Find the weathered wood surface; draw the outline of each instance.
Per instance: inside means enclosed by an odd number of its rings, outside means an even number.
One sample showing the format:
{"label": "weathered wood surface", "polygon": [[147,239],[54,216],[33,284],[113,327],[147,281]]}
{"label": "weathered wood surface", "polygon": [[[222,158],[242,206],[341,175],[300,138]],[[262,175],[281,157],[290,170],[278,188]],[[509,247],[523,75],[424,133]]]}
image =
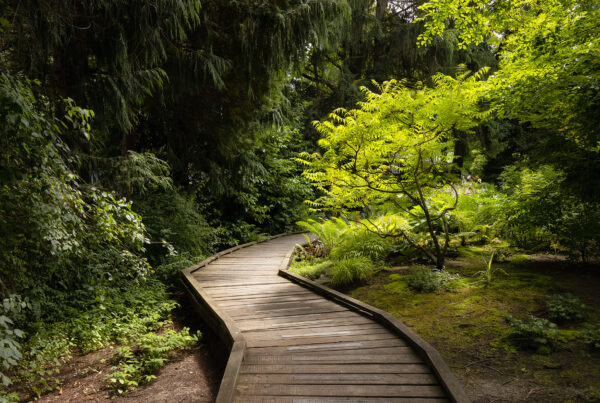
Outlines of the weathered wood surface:
{"label": "weathered wood surface", "polygon": [[230,250],[184,271],[184,281],[198,308],[232,351],[217,398],[217,402],[292,402],[296,403],[321,402],[419,402],[468,401],[459,384],[433,348],[388,314],[311,282],[302,280],[286,271],[294,246],[305,241],[301,235],[288,235]]}

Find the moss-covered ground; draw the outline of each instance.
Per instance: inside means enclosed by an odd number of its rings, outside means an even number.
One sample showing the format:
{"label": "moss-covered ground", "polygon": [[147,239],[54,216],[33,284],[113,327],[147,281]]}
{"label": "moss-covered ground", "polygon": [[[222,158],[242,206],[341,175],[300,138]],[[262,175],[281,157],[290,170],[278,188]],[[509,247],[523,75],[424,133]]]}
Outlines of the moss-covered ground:
{"label": "moss-covered ground", "polygon": [[[487,254],[483,248],[460,249],[457,257],[447,261],[447,270],[461,276],[451,287],[452,291],[442,291],[438,293],[417,293],[410,290],[406,281],[412,267],[388,267],[380,271],[365,284],[346,291],[352,296],[391,313],[409,326],[438,350],[461,381],[472,399],[479,402],[524,401],[557,402],[582,401],[600,401],[600,353],[584,343],[584,330],[587,324],[600,322],[600,269],[589,267],[580,267],[558,257],[547,255],[515,255],[502,262],[495,262],[492,267],[504,270],[506,275],[497,270],[490,284],[484,284],[476,273],[486,267],[480,256]],[[509,314],[524,320],[529,314],[548,319],[547,301],[550,295],[570,292],[581,299],[588,307],[585,322],[558,325],[558,335],[548,349],[536,351],[519,348],[510,338],[511,328],[506,324],[505,315]]]}

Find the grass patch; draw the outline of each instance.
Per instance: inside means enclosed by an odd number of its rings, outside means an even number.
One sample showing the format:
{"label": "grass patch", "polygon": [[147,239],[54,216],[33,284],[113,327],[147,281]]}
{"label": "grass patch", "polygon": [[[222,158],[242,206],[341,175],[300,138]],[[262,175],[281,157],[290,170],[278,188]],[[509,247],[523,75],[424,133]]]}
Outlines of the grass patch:
{"label": "grass patch", "polygon": [[333,262],[327,259],[321,258],[317,258],[312,260],[305,260],[293,261],[289,268],[290,271],[301,276],[308,278],[312,280],[318,279],[319,277],[327,272],[327,270],[333,266]]}

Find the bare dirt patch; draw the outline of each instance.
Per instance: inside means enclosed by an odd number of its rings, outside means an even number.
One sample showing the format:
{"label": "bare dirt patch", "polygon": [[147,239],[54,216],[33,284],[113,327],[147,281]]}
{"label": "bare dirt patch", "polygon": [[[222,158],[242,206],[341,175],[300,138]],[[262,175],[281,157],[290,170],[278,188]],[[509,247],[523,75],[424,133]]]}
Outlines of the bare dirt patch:
{"label": "bare dirt patch", "polygon": [[[107,348],[90,354],[74,356],[72,360],[61,368],[58,377],[62,385],[61,389],[41,397],[38,402],[76,402],[99,401],[138,402],[214,402],[222,375],[224,359],[224,350],[216,338],[198,318],[196,313],[188,307],[185,300],[177,296],[182,306],[173,316],[173,328],[180,329],[185,326],[202,332],[203,340],[199,345],[173,354],[169,362],[159,372],[156,379],[139,387],[124,397],[115,397],[105,383],[105,378],[111,371],[111,359],[115,348]],[[22,400],[27,401],[33,400],[33,396],[27,396]]]}
{"label": "bare dirt patch", "polygon": [[[128,402],[148,401],[157,402],[214,402],[221,374],[215,370],[207,345],[204,344],[176,354],[172,361],[162,368],[154,381],[140,387],[125,397],[116,398],[117,401]],[[110,357],[113,349],[105,349],[98,352],[74,358],[67,366],[63,367],[59,376],[62,382],[62,388],[58,391],[44,396],[38,401],[43,402],[57,401],[66,402],[99,401],[109,401],[114,399],[104,381],[105,377],[111,370]]]}

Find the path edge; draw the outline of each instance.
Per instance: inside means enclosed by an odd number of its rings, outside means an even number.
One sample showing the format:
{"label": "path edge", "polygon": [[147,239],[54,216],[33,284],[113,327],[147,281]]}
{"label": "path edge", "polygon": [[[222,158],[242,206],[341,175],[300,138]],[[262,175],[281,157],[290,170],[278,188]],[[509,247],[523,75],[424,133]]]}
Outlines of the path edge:
{"label": "path edge", "polygon": [[456,403],[469,403],[470,400],[460,383],[436,349],[388,312],[375,307],[337,291],[291,272],[287,270],[294,257],[293,250],[279,268],[278,275],[299,284],[311,290],[374,320],[388,328],[405,339],[430,366],[439,379],[443,388],[448,394],[451,400]]}
{"label": "path edge", "polygon": [[[181,281],[185,290],[190,297],[195,310],[200,314],[202,318],[224,343],[229,350],[229,356],[218,391],[215,403],[228,403],[233,402],[239,375],[246,348],[246,341],[241,331],[232,319],[224,312],[217,305],[194,277],[193,273],[197,271],[223,256],[244,248],[285,236],[297,234],[304,232],[284,233],[268,237],[259,241],[255,241],[235,246],[217,253],[196,264],[181,270]],[[295,246],[285,257],[286,266],[289,265],[294,252]]]}

